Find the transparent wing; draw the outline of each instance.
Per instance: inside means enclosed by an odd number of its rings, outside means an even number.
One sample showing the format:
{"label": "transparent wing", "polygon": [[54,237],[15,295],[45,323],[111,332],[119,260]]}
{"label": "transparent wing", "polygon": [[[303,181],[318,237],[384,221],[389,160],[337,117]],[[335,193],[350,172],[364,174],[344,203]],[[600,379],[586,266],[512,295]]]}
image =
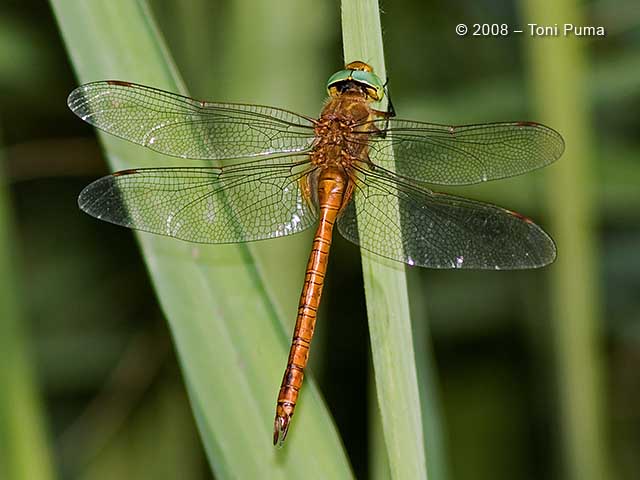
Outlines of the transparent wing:
{"label": "transparent wing", "polygon": [[317,218],[317,211],[303,196],[299,182],[312,168],[306,160],[289,164],[265,164],[261,162],[251,162],[223,168],[154,168],[126,170],[101,178],[87,186],[81,193],[78,200],[80,208],[96,218],[127,227],[200,243],[231,243],[272,238],[297,233],[314,224]]}
{"label": "transparent wing", "polygon": [[370,122],[385,134],[370,136],[371,159],[377,164],[389,170],[393,170],[392,161],[394,153],[397,173],[414,181],[444,185],[466,185],[518,175],[547,165],[558,159],[564,151],[564,142],[560,134],[554,130],[538,123],[528,122],[495,123],[463,126],[449,126],[402,120],[391,119],[387,120],[377,120]]}
{"label": "transparent wing", "polygon": [[306,151],[311,147],[314,137],[313,122],[307,118],[288,111],[264,106],[205,102],[141,85],[118,81],[100,81],[83,85],[72,91],[68,98],[69,108],[80,118],[94,126],[111,134],[168,155],[185,158],[202,159],[225,159]]}
{"label": "transparent wing", "polygon": [[[358,167],[354,172],[358,214],[356,218],[356,202],[352,199],[338,219],[338,229],[343,236],[367,250],[387,258],[413,265],[435,268],[509,269],[537,268],[553,262],[556,255],[556,249],[553,241],[543,230],[529,219],[511,211],[493,205],[433,192],[418,186],[407,183],[390,172],[380,171],[367,171]],[[400,217],[396,213],[396,206],[392,199],[398,200]]]}

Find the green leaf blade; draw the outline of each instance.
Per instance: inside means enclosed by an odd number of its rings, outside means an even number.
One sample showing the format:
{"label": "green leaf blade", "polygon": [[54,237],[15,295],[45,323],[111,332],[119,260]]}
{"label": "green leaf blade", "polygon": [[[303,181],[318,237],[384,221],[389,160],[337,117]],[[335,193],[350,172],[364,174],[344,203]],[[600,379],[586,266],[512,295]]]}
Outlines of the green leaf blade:
{"label": "green leaf blade", "polygon": [[[423,435],[421,402],[418,384],[418,371],[413,346],[412,329],[405,266],[382,258],[362,250],[362,262],[376,387],[389,466],[392,478],[427,478],[427,462]],[[379,78],[386,79],[378,2],[374,0],[342,1],[343,42],[345,63],[359,60],[370,64]],[[399,216],[398,205],[390,201],[389,209],[384,213]],[[385,105],[380,105],[378,109],[384,110]],[[356,210],[358,201],[356,196]]]}
{"label": "green leaf blade", "polygon": [[[307,381],[300,402],[296,423],[283,450],[275,450],[271,444],[275,401],[288,346],[288,332],[284,331],[277,313],[287,309],[273,303],[273,297],[257,272],[249,248],[245,245],[214,246],[196,245],[147,234],[138,234],[140,244],[161,305],[169,321],[204,445],[217,478],[351,478],[350,466],[332,421],[313,381]],[[186,93],[145,2],[73,2],[51,1],[72,60],[82,82],[105,79],[120,79],[149,85],[170,91]],[[112,166],[117,169],[139,167],[176,165],[175,160],[158,155],[148,150],[106,136],[102,138]]]}

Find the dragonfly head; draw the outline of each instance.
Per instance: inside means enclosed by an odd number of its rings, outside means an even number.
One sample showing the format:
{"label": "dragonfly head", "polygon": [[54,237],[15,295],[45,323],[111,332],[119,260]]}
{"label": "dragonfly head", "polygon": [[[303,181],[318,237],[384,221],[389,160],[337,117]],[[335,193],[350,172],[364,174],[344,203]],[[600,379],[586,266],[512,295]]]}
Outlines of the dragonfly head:
{"label": "dragonfly head", "polygon": [[337,72],[330,77],[327,83],[327,91],[331,97],[336,97],[353,88],[357,88],[364,93],[369,101],[376,102],[381,100],[384,95],[384,84],[376,74],[374,74],[371,66],[361,61],[355,61],[346,65],[345,69]]}

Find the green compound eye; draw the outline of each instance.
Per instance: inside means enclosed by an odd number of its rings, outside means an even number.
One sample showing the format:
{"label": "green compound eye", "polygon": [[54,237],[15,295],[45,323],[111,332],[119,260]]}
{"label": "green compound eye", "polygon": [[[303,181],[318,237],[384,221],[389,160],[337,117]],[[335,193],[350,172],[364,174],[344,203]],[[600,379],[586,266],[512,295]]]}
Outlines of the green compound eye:
{"label": "green compound eye", "polygon": [[354,82],[364,87],[368,96],[374,101],[380,101],[384,95],[384,87],[383,83],[378,76],[373,73],[370,66],[363,62],[352,62],[346,66],[346,69],[334,73],[329,79],[327,83],[327,89],[330,96],[335,96],[339,95],[338,84],[343,82],[350,81]]}

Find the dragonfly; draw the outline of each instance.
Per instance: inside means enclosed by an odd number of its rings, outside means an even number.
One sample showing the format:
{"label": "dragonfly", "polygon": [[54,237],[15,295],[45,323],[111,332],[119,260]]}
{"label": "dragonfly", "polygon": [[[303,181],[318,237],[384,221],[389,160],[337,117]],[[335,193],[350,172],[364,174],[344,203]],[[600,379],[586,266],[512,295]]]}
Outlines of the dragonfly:
{"label": "dragonfly", "polygon": [[68,97],[68,106],[78,117],[101,130],[144,147],[182,159],[219,161],[165,168],[137,168],[120,171],[94,181],[79,194],[78,205],[84,212],[107,222],[191,242],[221,244],[269,239],[298,233],[315,226],[316,230],[308,262],[287,364],[277,399],[273,443],[282,446],[289,430],[303,380],[327,268],[334,227],[347,239],[368,251],[407,265],[441,269],[526,269],[546,266],[556,259],[556,247],[551,237],[528,217],[498,206],[434,191],[431,187],[468,185],[519,175],[548,165],[563,155],[564,141],[558,132],[542,124],[526,121],[454,126],[397,119],[392,108],[382,112],[372,107],[385,98],[386,86],[367,63],[355,60],[331,76],[327,83],[328,99],[318,119],[268,106],[203,101],[125,81],[99,81],[79,86]]}

